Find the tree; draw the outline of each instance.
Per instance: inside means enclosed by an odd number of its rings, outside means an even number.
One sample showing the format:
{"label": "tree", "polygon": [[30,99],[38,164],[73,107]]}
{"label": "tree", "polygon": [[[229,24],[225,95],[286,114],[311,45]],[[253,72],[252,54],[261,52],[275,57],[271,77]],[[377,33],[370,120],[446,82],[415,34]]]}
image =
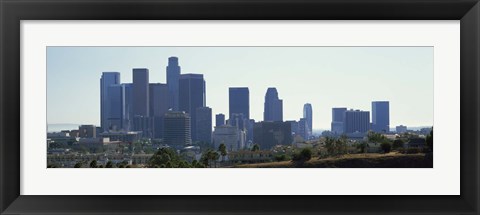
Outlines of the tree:
{"label": "tree", "polygon": [[259,145],[258,144],[254,144],[252,148],[252,151],[259,151],[260,149]]}
{"label": "tree", "polygon": [[220,153],[222,157],[222,161],[224,161],[224,159],[227,154],[226,146],[223,142],[221,145],[220,143],[218,150]]}
{"label": "tree", "polygon": [[425,139],[426,145],[427,147],[430,152],[433,152],[433,128],[432,126],[432,130],[431,130],[429,135],[427,135],[426,140]]}
{"label": "tree", "polygon": [[182,160],[174,150],[170,148],[161,148],[149,159],[147,167],[152,167],[159,166],[161,167],[163,165],[168,168],[174,168],[179,166],[180,164],[179,162]]}
{"label": "tree", "polygon": [[392,146],[391,144],[387,142],[384,142],[380,144],[381,149],[385,152],[383,153],[389,153],[391,150]]}
{"label": "tree", "polygon": [[95,160],[91,161],[89,166],[91,167],[89,168],[97,168],[97,162],[98,161]]}
{"label": "tree", "polygon": [[310,148],[304,148],[298,153],[294,154],[292,161],[296,161],[303,162],[310,160],[312,156],[312,152]]}
{"label": "tree", "polygon": [[82,168],[83,165],[82,162],[77,162],[74,166],[74,168]]}
{"label": "tree", "polygon": [[404,144],[404,141],[401,139],[395,139],[393,142],[392,148],[395,149],[403,148]]}
{"label": "tree", "polygon": [[361,143],[356,146],[356,148],[360,150],[360,153],[365,153],[367,152],[367,148],[369,147],[367,142],[363,142],[363,140]]}
{"label": "tree", "polygon": [[113,168],[113,163],[110,161],[108,161],[105,166],[105,168]]}
{"label": "tree", "polygon": [[203,165],[211,167],[212,162],[210,161],[214,161],[215,166],[216,168],[216,162],[218,159],[220,155],[216,152],[212,150],[208,150],[202,154],[202,156],[200,160]]}

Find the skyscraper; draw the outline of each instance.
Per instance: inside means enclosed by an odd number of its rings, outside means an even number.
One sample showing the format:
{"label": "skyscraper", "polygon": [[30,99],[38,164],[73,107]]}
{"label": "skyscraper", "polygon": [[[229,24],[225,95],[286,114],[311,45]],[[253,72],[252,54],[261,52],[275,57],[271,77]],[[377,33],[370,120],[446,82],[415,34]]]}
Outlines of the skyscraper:
{"label": "skyscraper", "polygon": [[265,96],[264,111],[264,121],[283,121],[283,101],[278,97],[278,93],[276,88],[268,88]]}
{"label": "skyscraper", "polygon": [[109,110],[107,111],[106,124],[106,129],[109,131],[117,131],[122,129],[123,127],[123,113],[124,101],[122,85],[118,84],[114,84],[116,85],[110,85],[108,88],[108,95],[107,97]]}
{"label": "skyscraper", "polygon": [[133,112],[134,116],[149,116],[149,73],[148,69],[142,68],[137,68],[133,69]]}
{"label": "skyscraper", "polygon": [[155,83],[153,84],[149,84],[149,93],[150,115],[153,119],[153,127],[152,129],[154,138],[163,138],[163,119],[165,114],[169,108],[169,99],[168,95],[169,93],[167,85],[159,83]]}
{"label": "skyscraper", "polygon": [[354,110],[347,110],[345,113],[345,120],[344,124],[345,130],[344,128],[345,133],[353,133],[357,132],[364,133],[368,132],[370,129],[370,112],[368,111]]}
{"label": "skyscraper", "polygon": [[304,140],[308,139],[310,135],[309,134],[308,122],[306,118],[300,118],[300,120],[298,122],[298,133]]}
{"label": "skyscraper", "polygon": [[387,101],[373,101],[372,104],[372,129],[376,132],[384,133],[389,132],[389,125],[390,127],[389,118],[389,102]]}
{"label": "skyscraper", "polygon": [[110,85],[119,84],[120,82],[120,73],[118,72],[103,72],[101,77],[100,80],[100,111],[101,109],[100,115],[101,129],[102,131],[106,131],[108,130],[107,121],[107,117],[109,114],[110,108],[108,104],[108,89]]}
{"label": "skyscraper", "polygon": [[169,108],[168,104],[169,100],[168,94],[169,94],[168,88],[166,84],[156,83],[151,83],[153,84],[149,84],[149,96],[150,102],[149,100],[150,110],[150,116],[155,117],[163,116],[167,112]]}
{"label": "skyscraper", "polygon": [[[179,110],[184,111],[190,115],[191,121],[196,123],[196,108],[205,106],[206,96],[205,89],[206,87],[204,79],[202,74],[181,74],[179,80]],[[192,123],[191,132],[193,141],[197,141],[196,134],[196,124]]]}
{"label": "skyscraper", "polygon": [[307,123],[308,127],[306,130],[306,134],[308,139],[312,134],[313,128],[313,124],[312,119],[313,121],[312,110],[312,105],[309,103],[305,103],[303,109],[303,119],[304,117]]}
{"label": "skyscraper", "polygon": [[335,134],[342,134],[344,133],[344,129],[345,113],[347,110],[347,108],[332,108],[332,117],[331,128],[331,132]]}
{"label": "skyscraper", "polygon": [[191,124],[191,120],[188,114],[182,112],[168,111],[164,117],[164,143],[168,145],[175,146],[183,146],[191,144],[191,130],[190,128]]}
{"label": "skyscraper", "polygon": [[225,124],[225,115],[221,113],[219,114],[217,114],[216,117],[216,126],[220,126]]}
{"label": "skyscraper", "polygon": [[181,67],[179,66],[178,59],[177,57],[171,57],[169,58],[168,59],[168,65],[166,68],[166,77],[169,93],[169,108],[172,108],[172,110],[177,111],[179,110],[179,80],[181,71]]}
{"label": "skyscraper", "polygon": [[198,107],[196,110],[196,130],[197,134],[196,136],[198,141],[206,142],[207,143],[211,143],[212,139],[212,109],[208,107]]}
{"label": "skyscraper", "polygon": [[229,119],[233,118],[232,117],[232,114],[243,114],[243,115],[248,121],[249,117],[249,91],[248,87],[230,87],[229,90]]}
{"label": "skyscraper", "polygon": [[125,131],[131,131],[133,128],[133,107],[133,84],[131,83],[125,83],[120,85],[122,85],[123,106],[122,111],[123,109],[123,120],[122,124]]}

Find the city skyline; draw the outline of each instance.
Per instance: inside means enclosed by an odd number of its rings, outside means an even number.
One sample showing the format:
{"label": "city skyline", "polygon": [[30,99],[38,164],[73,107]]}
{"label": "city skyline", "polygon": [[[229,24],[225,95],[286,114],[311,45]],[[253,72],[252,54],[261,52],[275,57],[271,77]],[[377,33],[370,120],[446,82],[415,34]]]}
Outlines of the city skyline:
{"label": "city skyline", "polygon": [[[278,89],[278,97],[283,100],[283,120],[297,120],[303,116],[302,108],[307,102],[313,105],[313,129],[330,129],[332,107],[346,107],[370,111],[370,101],[390,101],[390,128],[399,125],[420,126],[433,125],[433,49],[429,47],[377,47],[373,48],[357,47],[183,47],[107,47],[48,47],[47,52],[47,79],[49,83],[59,83],[47,86],[47,123],[100,124],[100,104],[98,79],[105,71],[117,71],[121,76],[121,83],[132,83],[132,68],[148,68],[151,83],[166,83],[166,70],[169,56],[178,56],[178,72],[182,68],[182,74],[194,73],[203,74],[208,83],[206,87],[207,95],[205,105],[212,108],[212,116],[220,113],[229,116],[228,99],[229,87],[248,87],[250,92],[250,118],[262,122],[264,96],[270,86]],[[345,58],[356,56],[354,60],[357,69],[347,69],[343,64],[331,65],[325,61],[307,61],[308,57],[316,59],[335,58],[341,55]],[[227,53],[241,58],[225,62],[221,60],[226,57],[219,55],[218,49],[228,49]],[[320,55],[324,58],[316,58],[298,51],[323,53],[327,51],[335,56]],[[81,99],[66,103],[61,95],[79,95],[81,91]],[[263,73],[252,74],[252,70],[257,71],[252,65],[261,65],[265,69]],[[76,106],[86,106],[92,109],[73,114]],[[330,87],[330,79],[338,80],[333,89],[324,89]],[[327,68],[315,70],[321,63],[327,63]],[[405,71],[392,76],[391,71],[384,69],[389,66],[394,72]],[[90,89],[97,89],[96,93],[87,96]],[[218,63],[209,63],[209,57],[215,58]],[[88,86],[83,88],[75,88],[76,83]],[[95,82],[89,83],[90,76],[94,76]],[[292,67],[297,68],[294,72],[286,72]],[[198,49],[206,53],[197,56]],[[260,51],[265,56],[259,57],[256,51]],[[121,68],[126,64],[130,64],[130,68]],[[283,62],[284,57],[293,62]],[[74,72],[79,70],[86,71],[79,74]],[[214,53],[212,57],[205,49]],[[398,83],[403,84],[401,88],[396,87]],[[66,88],[58,87],[69,83]],[[85,64],[89,59],[95,62]],[[391,59],[386,56],[398,56]],[[313,78],[319,82],[310,82]],[[76,80],[75,84],[67,81]],[[289,53],[295,48],[297,52]],[[146,58],[142,61],[138,56]],[[298,63],[304,59],[303,65]],[[271,79],[263,79],[265,75]],[[288,87],[283,84],[286,80]],[[409,109],[409,105],[416,106]],[[204,60],[200,61],[195,56]]]}

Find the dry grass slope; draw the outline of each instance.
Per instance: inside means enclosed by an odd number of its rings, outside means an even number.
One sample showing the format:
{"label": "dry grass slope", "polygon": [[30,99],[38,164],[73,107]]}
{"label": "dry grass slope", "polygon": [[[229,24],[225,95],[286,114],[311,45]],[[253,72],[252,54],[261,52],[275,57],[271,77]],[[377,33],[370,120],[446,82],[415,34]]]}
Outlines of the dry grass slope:
{"label": "dry grass slope", "polygon": [[315,157],[308,161],[303,163],[298,163],[290,161],[277,162],[250,164],[237,165],[236,168],[433,168],[433,160],[430,156],[426,156],[422,153],[416,154],[409,154],[389,153],[387,154],[351,154],[335,157],[320,159]]}

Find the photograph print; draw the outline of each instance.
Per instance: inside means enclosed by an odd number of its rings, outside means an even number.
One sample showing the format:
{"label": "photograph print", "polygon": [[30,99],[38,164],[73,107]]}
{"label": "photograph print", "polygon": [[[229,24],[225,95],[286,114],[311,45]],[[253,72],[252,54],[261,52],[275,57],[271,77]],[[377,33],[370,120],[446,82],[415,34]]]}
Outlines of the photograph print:
{"label": "photograph print", "polygon": [[47,168],[433,168],[433,123],[434,75],[433,46],[356,47],[352,46],[315,47],[127,47],[51,46],[47,48]]}

